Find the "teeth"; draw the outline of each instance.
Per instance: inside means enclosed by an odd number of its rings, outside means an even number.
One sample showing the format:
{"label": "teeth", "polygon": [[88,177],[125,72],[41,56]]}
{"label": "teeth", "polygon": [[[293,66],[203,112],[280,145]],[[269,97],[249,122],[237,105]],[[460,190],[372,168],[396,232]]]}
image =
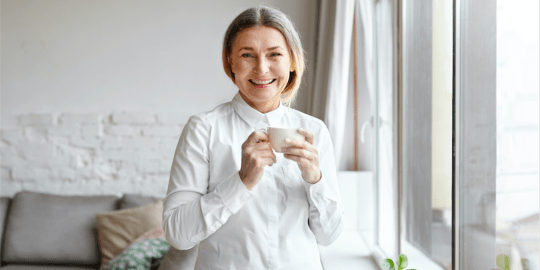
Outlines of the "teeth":
{"label": "teeth", "polygon": [[256,84],[268,84],[274,81],[272,80],[274,79],[271,79],[267,80],[252,80],[250,81]]}

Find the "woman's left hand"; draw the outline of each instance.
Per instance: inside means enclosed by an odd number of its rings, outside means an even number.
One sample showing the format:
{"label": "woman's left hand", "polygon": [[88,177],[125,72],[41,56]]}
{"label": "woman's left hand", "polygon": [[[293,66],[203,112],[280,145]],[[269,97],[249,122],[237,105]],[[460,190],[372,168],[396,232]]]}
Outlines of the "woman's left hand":
{"label": "woman's left hand", "polygon": [[319,166],[319,160],[318,151],[313,144],[314,144],[314,135],[309,131],[301,128],[297,131],[306,137],[306,141],[301,141],[288,138],[284,141],[287,143],[287,147],[282,147],[282,152],[284,153],[284,157],[295,161],[298,165],[301,171],[303,179],[307,182],[313,184],[317,183],[322,177],[321,172]]}

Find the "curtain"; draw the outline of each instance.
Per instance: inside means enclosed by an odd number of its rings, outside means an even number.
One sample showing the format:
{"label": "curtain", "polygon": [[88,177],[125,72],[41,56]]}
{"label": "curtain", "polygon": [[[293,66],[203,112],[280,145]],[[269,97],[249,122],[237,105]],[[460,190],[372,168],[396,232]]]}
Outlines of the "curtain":
{"label": "curtain", "polygon": [[341,160],[347,103],[347,97],[349,86],[352,35],[354,8],[354,0],[320,0],[319,4],[318,25],[316,45],[315,76],[312,84],[311,101],[308,105],[308,113],[324,121],[328,128],[333,141],[335,151],[336,163],[336,167],[339,168]]}
{"label": "curtain", "polygon": [[[375,67],[376,69],[374,51],[375,35],[374,30],[375,20],[374,18],[375,8],[373,0],[358,0],[359,19],[360,23],[358,46],[358,50],[362,60],[359,64],[364,66],[359,75],[360,87],[365,87],[368,91],[370,98],[370,103],[375,105],[375,91],[376,91],[374,83],[375,79]],[[375,106],[372,106],[374,111]]]}
{"label": "curtain", "polygon": [[396,102],[394,95],[394,47],[393,30],[392,23],[396,20],[392,12],[396,7],[392,5],[392,0],[379,0],[375,6],[375,17],[376,47],[374,56],[376,59],[376,96],[375,100],[377,113],[375,115],[378,117],[374,123],[377,128],[378,144],[377,148],[378,154],[376,180],[378,183],[378,202],[379,210],[378,217],[379,234],[378,243],[382,251],[387,255],[393,257],[399,256],[398,209],[398,201],[399,193],[397,181],[399,168],[396,162],[397,153],[395,152],[397,140],[397,134],[394,129],[397,125],[397,119],[394,119],[395,106]]}

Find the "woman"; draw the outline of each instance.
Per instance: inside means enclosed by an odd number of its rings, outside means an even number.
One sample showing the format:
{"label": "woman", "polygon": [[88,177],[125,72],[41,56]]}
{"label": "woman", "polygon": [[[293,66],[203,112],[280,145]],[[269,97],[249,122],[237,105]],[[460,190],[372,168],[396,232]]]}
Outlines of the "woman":
{"label": "woman", "polygon": [[[221,105],[211,111],[192,116],[184,128],[175,153],[168,190],[164,206],[164,229],[168,242],[178,249],[189,249],[199,244],[196,269],[322,269],[317,244],[328,245],[338,237],[343,227],[343,214],[337,184],[333,148],[327,128],[322,121],[292,109],[286,109],[283,103],[291,103],[299,87],[304,67],[303,52],[298,34],[289,20],[282,12],[268,7],[256,7],[244,11],[230,25],[225,35],[222,58],[225,71],[240,90],[232,101]],[[273,152],[267,134],[261,130],[269,126],[297,127],[307,141],[288,140],[282,154]]]}

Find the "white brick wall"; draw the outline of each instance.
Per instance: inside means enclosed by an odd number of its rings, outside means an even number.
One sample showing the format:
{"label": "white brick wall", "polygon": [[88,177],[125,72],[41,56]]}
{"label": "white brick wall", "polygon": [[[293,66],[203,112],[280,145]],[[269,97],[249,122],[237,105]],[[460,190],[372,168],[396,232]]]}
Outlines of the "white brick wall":
{"label": "white brick wall", "polygon": [[55,116],[51,114],[32,114],[28,115],[22,115],[17,118],[19,123],[24,126],[51,126],[56,123],[55,122]]}
{"label": "white brick wall", "polygon": [[154,114],[144,113],[114,113],[112,116],[112,122],[115,124],[148,124],[155,123],[156,117]]}
{"label": "white brick wall", "polygon": [[[88,125],[96,125],[100,123],[101,119],[104,115],[90,113],[86,114],[80,114],[66,113],[68,114],[63,114],[59,116],[59,121],[61,125],[69,126]],[[106,115],[104,116],[108,117],[110,116]]]}
{"label": "white brick wall", "polygon": [[83,195],[135,193],[156,196],[165,196],[170,169],[176,145],[182,129],[190,115],[175,112],[167,113],[122,112],[120,113],[61,113],[18,115],[9,118],[13,120],[0,131],[0,196],[12,196],[16,193],[23,190],[60,194]]}

